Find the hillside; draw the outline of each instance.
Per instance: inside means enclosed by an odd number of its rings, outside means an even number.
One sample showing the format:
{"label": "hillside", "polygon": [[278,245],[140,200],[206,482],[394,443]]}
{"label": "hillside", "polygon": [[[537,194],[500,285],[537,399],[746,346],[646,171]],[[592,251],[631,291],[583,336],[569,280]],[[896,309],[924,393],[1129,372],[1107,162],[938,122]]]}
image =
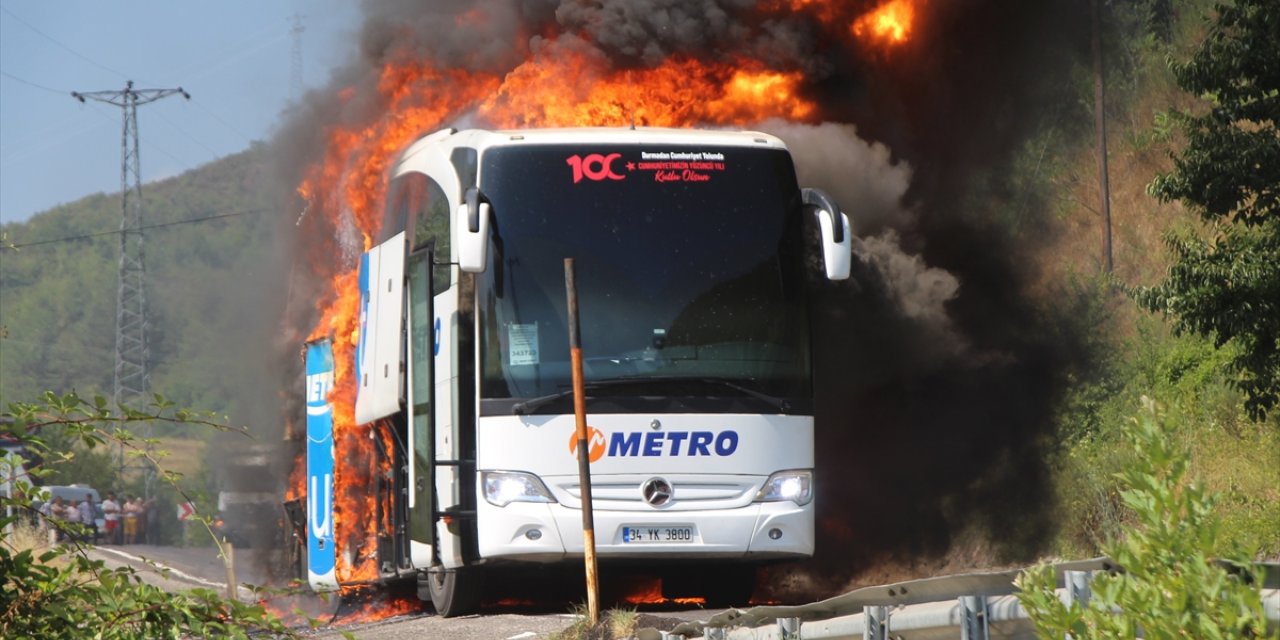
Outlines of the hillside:
{"label": "hillside", "polygon": [[[151,387],[180,405],[227,415],[237,425],[275,419],[267,409],[278,383],[264,380],[261,354],[268,352],[283,304],[283,270],[272,240],[279,210],[269,183],[269,158],[264,145],[259,145],[173,178],[144,185],[143,214],[146,226],[147,299],[150,311]],[[6,329],[0,344],[0,403],[36,400],[44,390],[75,391],[87,397],[112,394],[119,236],[120,202],[117,194],[96,194],[0,229],[6,248],[0,255],[0,322]]]}

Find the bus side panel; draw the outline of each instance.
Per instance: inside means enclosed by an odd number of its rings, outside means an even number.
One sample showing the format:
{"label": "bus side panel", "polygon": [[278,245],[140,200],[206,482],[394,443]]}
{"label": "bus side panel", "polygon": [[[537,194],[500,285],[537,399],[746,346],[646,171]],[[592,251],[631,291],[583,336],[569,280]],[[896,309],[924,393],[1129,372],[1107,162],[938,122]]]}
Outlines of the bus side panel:
{"label": "bus side panel", "polygon": [[403,396],[401,368],[403,287],[404,279],[405,234],[402,232],[362,255],[359,280],[361,293],[360,331],[356,355],[358,382],[355,415],[357,424],[364,424],[395,414],[401,409],[400,400]]}
{"label": "bus side panel", "polygon": [[371,372],[374,368],[374,346],[376,337],[374,333],[377,322],[378,303],[374,297],[379,276],[379,254],[376,248],[362,254],[359,265],[358,285],[360,291],[358,336],[355,355],[356,383],[356,400],[354,410],[354,417],[357,424],[366,424],[373,421],[377,416],[373,409],[372,377]]}
{"label": "bus side panel", "polygon": [[306,379],[306,411],[307,433],[306,458],[307,480],[306,490],[308,582],[315,591],[332,591],[338,588],[335,572],[336,557],[334,536],[333,501],[334,450],[332,408],[327,399],[333,384],[334,369],[330,340],[324,339],[307,344],[305,357]]}
{"label": "bus side panel", "polygon": [[401,232],[377,247],[379,280],[371,287],[376,289],[373,298],[377,306],[376,321],[369,324],[375,328],[372,342],[374,370],[370,372],[370,385],[373,395],[370,401],[370,410],[375,418],[387,417],[399,412],[404,394],[402,370],[403,339],[404,335],[402,326],[404,294],[405,233]]}

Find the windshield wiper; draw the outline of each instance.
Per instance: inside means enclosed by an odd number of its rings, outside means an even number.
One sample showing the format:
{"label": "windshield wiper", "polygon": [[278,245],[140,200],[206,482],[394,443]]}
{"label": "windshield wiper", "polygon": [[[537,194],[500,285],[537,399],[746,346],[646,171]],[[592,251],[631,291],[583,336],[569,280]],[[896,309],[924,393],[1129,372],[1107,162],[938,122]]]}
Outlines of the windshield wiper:
{"label": "windshield wiper", "polygon": [[694,380],[705,383],[714,384],[733,389],[751,397],[762,401],[768,404],[780,412],[785,412],[790,409],[790,404],[786,399],[770,395],[741,385],[729,379],[712,377],[699,377],[697,378],[673,378],[679,380]]}
{"label": "windshield wiper", "polygon": [[[752,398],[762,401],[781,413],[790,409],[790,404],[786,399],[773,396],[746,387],[728,379],[713,377],[652,376],[648,377],[628,377],[607,379],[584,383],[584,393],[607,387],[616,386],[644,385],[654,383],[699,383],[716,385],[732,389]],[[512,405],[512,412],[517,415],[528,414],[543,406],[572,395],[574,390],[570,388],[562,391],[521,401]]]}
{"label": "windshield wiper", "polygon": [[[515,403],[512,407],[512,412],[517,415],[527,414],[541,407],[574,394],[574,390],[570,388],[562,391],[533,398]],[[612,386],[642,383],[650,380],[643,378],[616,378],[584,383],[584,393],[606,386]]]}

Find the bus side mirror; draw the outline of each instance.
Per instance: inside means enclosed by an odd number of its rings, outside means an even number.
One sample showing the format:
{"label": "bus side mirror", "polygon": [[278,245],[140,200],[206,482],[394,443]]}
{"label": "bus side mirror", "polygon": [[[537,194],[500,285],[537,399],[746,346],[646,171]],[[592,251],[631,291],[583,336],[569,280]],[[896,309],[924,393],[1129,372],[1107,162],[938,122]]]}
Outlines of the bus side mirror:
{"label": "bus side mirror", "polygon": [[484,272],[486,263],[491,207],[489,202],[476,187],[469,187],[464,195],[464,203],[458,207],[453,225],[457,232],[457,254],[459,266],[462,271],[474,273]]}
{"label": "bus side mirror", "polygon": [[829,280],[843,280],[849,278],[852,259],[852,231],[849,219],[829,195],[818,189],[806,188],[802,190],[803,203],[812,207],[818,220],[821,236],[825,270]]}

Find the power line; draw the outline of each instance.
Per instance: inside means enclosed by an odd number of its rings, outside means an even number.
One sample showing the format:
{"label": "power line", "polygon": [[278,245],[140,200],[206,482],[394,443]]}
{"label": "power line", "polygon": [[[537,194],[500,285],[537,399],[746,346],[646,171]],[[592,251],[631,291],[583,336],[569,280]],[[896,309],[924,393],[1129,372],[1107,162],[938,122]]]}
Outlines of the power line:
{"label": "power line", "polygon": [[165,116],[162,112],[157,111],[155,114],[167,123],[174,129],[185,136],[190,140],[207,151],[215,162],[220,156],[209,147],[189,133],[170,119]]}
{"label": "power line", "polygon": [[35,88],[62,95],[66,95],[71,92],[52,88],[33,82],[24,79],[2,70],[0,70],[0,74],[18,82]]}
{"label": "power line", "polygon": [[82,54],[37,28],[5,7],[0,5],[0,10],[14,19],[21,23],[34,32],[79,58],[99,68],[119,76],[124,79],[128,79],[127,75],[115,69],[106,66]]}
{"label": "power line", "polygon": [[220,123],[229,130],[245,139],[246,142],[251,143],[253,142],[253,138],[243,133],[224,119],[208,108],[203,105],[199,100],[190,102]]}
{"label": "power line", "polygon": [[[121,234],[122,230],[106,231],[24,243],[7,243],[0,247],[0,251],[7,250],[14,250],[31,247],[66,242],[77,241]],[[188,224],[192,224],[215,220],[248,215],[254,215],[265,213],[267,209],[252,209],[250,210],[217,214],[202,217],[143,226],[138,230],[149,230]]]}

